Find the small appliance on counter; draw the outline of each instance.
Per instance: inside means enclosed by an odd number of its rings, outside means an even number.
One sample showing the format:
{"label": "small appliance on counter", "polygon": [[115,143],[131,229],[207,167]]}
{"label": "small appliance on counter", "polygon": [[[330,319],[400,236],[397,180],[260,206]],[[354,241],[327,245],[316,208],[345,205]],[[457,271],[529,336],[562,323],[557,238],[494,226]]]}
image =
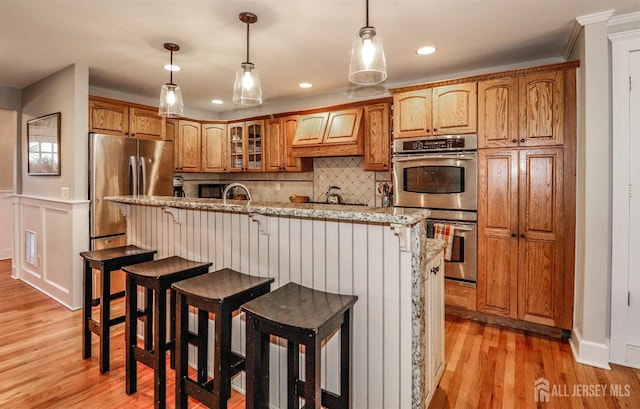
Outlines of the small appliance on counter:
{"label": "small appliance on counter", "polygon": [[173,177],[173,196],[176,197],[186,197],[186,194],[183,189],[184,181],[183,177],[178,175],[174,176]]}

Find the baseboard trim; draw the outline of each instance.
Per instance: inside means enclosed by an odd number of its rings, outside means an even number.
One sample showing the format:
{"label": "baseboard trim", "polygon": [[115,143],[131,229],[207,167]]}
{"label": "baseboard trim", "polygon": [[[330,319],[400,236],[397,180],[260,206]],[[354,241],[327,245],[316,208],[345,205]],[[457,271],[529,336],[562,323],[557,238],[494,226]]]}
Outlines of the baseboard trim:
{"label": "baseboard trim", "polygon": [[16,279],[18,279],[36,290],[44,294],[62,305],[71,311],[76,311],[80,309],[82,307],[74,307],[70,305],[66,302],[58,297],[55,296],[38,286],[33,283],[23,279],[24,278],[20,277]]}
{"label": "baseboard trim", "polygon": [[462,318],[480,322],[529,332],[554,338],[562,339],[566,338],[567,331],[561,329],[540,324],[527,322],[506,317],[494,315],[450,305],[445,305],[445,313]]}
{"label": "baseboard trim", "polygon": [[607,370],[611,370],[609,363],[609,347],[604,343],[597,343],[592,341],[584,340],[578,327],[573,327],[572,336],[570,340],[570,344],[574,358],[579,363]]}

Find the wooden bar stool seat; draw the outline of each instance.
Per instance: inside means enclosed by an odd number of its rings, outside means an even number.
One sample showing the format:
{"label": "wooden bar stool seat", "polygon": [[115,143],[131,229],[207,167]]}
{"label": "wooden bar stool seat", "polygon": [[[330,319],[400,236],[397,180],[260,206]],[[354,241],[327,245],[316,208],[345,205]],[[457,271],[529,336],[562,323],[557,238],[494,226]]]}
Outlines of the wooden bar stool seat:
{"label": "wooden bar stool seat", "polygon": [[[174,283],[171,288],[176,291],[176,409],[187,408],[188,395],[210,408],[227,409],[227,402],[231,395],[231,378],[245,368],[245,360],[243,356],[231,351],[231,334],[233,313],[243,304],[269,292],[274,278],[252,276],[240,273],[227,268]],[[196,344],[198,349],[197,370],[197,380],[191,379],[188,375],[188,344],[191,338],[188,329],[189,306],[198,308],[198,324]],[[215,314],[214,355],[213,378],[209,380],[207,367],[208,359],[207,349],[209,317],[209,313]]]}
{"label": "wooden bar stool seat", "polygon": [[[123,267],[126,274],[126,326],[125,337],[126,369],[126,393],[131,394],[137,392],[137,362],[141,362],[154,370],[154,407],[164,409],[166,405],[166,352],[173,350],[175,337],[175,292],[170,288],[173,283],[207,273],[212,263],[198,262],[175,256]],[[138,285],[146,290],[146,301],[152,312],[147,312],[147,329],[144,334],[144,348],[138,347],[136,325],[138,316],[137,311],[138,296],[137,291]],[[167,341],[167,290],[170,294],[170,339]],[[153,298],[153,305],[150,304],[150,298]],[[154,324],[149,326],[149,320]],[[150,330],[151,326],[153,330],[152,335]]]}
{"label": "wooden bar stool seat", "polygon": [[[352,308],[357,300],[358,296],[327,293],[312,289],[293,283],[289,283],[259,298],[244,304],[240,309],[246,313],[246,372],[247,376],[246,393],[246,407],[265,409],[269,407],[269,352],[270,334],[287,339],[287,390],[288,408],[299,408],[299,398],[305,399],[305,408],[319,409],[323,407],[334,409],[351,407],[351,354]],[[340,327],[340,395],[321,389],[321,342]],[[305,381],[301,381],[299,375],[299,357],[300,345],[305,345]]]}
{"label": "wooden bar stool seat", "polygon": [[[111,293],[111,273],[120,269],[124,266],[153,260],[156,251],[143,249],[132,245],[82,252],[80,254],[84,263],[83,282],[83,301],[82,308],[83,312],[82,353],[84,359],[90,358],[92,354],[91,347],[91,333],[98,335],[100,344],[99,349],[100,373],[107,373],[110,368],[109,356],[110,344],[110,327],[125,322],[125,315],[111,318],[111,302],[115,297]],[[92,268],[100,271],[100,285],[99,322],[92,318],[93,284]]]}

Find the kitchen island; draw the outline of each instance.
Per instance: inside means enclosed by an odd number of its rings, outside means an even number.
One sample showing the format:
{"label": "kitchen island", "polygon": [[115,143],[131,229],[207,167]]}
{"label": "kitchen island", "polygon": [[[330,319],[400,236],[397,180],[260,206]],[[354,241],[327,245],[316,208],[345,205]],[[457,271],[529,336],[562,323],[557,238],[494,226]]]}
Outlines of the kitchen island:
{"label": "kitchen island", "polygon": [[[117,205],[127,217],[128,243],[158,251],[158,259],[174,255],[213,263],[212,270],[231,268],[247,274],[274,277],[272,290],[291,281],[323,291],[356,295],[360,298],[354,307],[352,354],[353,358],[352,387],[354,408],[426,408],[444,368],[444,275],[442,257],[443,242],[426,238],[427,210],[352,206],[234,201],[166,197],[125,196],[104,198]],[[286,342],[274,339],[271,344],[270,405],[277,408],[286,408]],[[322,356],[322,387],[339,394],[339,337],[334,334],[324,345]],[[244,355],[244,317],[238,313],[233,322],[233,349]],[[234,379],[234,388],[244,391],[244,373]],[[195,316],[190,318],[190,327],[195,330]]]}

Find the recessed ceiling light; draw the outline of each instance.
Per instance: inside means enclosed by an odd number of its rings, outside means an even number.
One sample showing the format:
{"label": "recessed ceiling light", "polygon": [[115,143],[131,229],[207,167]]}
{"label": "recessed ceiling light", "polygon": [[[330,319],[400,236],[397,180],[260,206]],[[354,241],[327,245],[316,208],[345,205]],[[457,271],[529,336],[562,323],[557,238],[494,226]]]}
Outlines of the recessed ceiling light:
{"label": "recessed ceiling light", "polygon": [[173,64],[166,64],[165,66],[164,64],[164,69],[168,71],[181,71],[181,67],[177,65]]}
{"label": "recessed ceiling light", "polygon": [[299,87],[302,88],[311,88],[313,85],[311,83],[305,82],[301,82],[303,83],[299,83]]}
{"label": "recessed ceiling light", "polygon": [[217,105],[223,104],[223,101],[219,99],[214,99],[210,102]]}
{"label": "recessed ceiling light", "polygon": [[436,48],[432,46],[427,46],[419,48],[416,52],[420,55],[426,55],[434,53],[436,50]]}

